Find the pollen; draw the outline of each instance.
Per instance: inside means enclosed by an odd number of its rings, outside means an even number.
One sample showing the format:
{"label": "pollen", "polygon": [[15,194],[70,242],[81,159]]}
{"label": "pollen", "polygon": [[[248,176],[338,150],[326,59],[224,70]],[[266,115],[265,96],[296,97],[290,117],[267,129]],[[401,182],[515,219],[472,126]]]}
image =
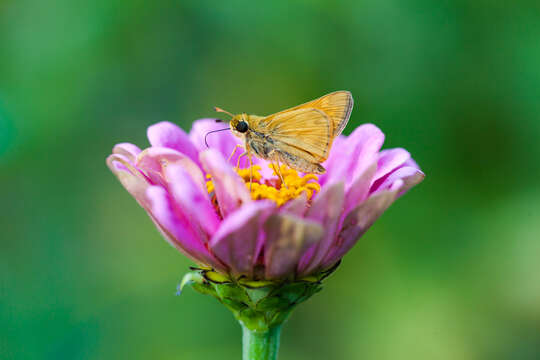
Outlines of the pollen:
{"label": "pollen", "polygon": [[[300,175],[296,170],[290,168],[285,165],[281,165],[280,172],[284,182],[281,181],[281,177],[276,172],[277,166],[275,167],[271,164],[269,164],[273,177],[266,179],[260,174],[261,168],[259,165],[255,165],[250,168],[235,169],[245,183],[246,188],[250,191],[251,198],[255,200],[270,199],[280,206],[297,197],[304,193],[309,201],[315,193],[320,191],[320,187],[317,176],[313,174]],[[213,195],[214,187],[211,177],[207,175],[206,187],[209,194]],[[250,185],[250,176],[252,176],[252,181]]]}

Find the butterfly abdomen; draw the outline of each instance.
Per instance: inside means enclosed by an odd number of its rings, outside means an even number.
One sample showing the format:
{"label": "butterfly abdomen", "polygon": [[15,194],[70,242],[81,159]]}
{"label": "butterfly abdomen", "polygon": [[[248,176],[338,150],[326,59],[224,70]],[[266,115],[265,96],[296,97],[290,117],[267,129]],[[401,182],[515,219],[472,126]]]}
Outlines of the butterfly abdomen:
{"label": "butterfly abdomen", "polygon": [[318,174],[322,174],[326,171],[316,160],[313,156],[303,153],[301,157],[294,153],[299,151],[291,146],[279,143],[277,147],[275,142],[271,137],[258,133],[255,131],[251,131],[246,137],[248,149],[252,151],[260,158],[273,162],[278,161],[287,165],[291,168],[301,172]]}

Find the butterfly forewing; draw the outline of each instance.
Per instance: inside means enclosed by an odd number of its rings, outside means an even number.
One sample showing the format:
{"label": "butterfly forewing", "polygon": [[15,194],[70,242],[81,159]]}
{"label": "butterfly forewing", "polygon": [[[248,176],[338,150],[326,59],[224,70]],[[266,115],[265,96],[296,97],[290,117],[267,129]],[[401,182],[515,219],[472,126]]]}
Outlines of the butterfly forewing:
{"label": "butterfly forewing", "polygon": [[319,162],[326,160],[332,141],[332,125],[328,116],[320,110],[312,108],[302,108],[278,113],[260,120],[254,130],[266,133],[273,143],[277,150],[281,144],[286,144],[306,153]]}
{"label": "butterfly forewing", "polygon": [[348,91],[336,91],[309,102],[297,106],[287,110],[282,111],[274,115],[277,115],[300,109],[312,108],[320,110],[328,116],[332,125],[331,137],[334,138],[341,134],[349,119],[353,106],[353,99],[351,93]]}

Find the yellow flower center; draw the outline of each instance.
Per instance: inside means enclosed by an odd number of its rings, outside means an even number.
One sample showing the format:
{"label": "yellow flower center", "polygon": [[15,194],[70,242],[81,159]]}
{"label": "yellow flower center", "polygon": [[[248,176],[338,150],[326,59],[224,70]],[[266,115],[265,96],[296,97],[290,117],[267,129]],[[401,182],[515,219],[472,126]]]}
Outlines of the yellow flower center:
{"label": "yellow flower center", "polygon": [[[305,193],[309,201],[315,193],[320,191],[320,184],[317,182],[318,178],[314,174],[299,175],[296,170],[290,168],[285,165],[281,165],[280,172],[283,178],[283,183],[272,165],[268,165],[273,171],[274,177],[269,179],[263,179],[260,173],[261,168],[259,165],[255,165],[250,168],[240,169],[235,169],[239,176],[244,180],[246,187],[250,192],[252,199],[256,200],[265,199],[273,200],[279,206]],[[206,175],[208,180],[206,184],[208,193],[212,194],[214,190],[214,186],[210,175]],[[253,177],[251,185],[250,184],[250,171]]]}

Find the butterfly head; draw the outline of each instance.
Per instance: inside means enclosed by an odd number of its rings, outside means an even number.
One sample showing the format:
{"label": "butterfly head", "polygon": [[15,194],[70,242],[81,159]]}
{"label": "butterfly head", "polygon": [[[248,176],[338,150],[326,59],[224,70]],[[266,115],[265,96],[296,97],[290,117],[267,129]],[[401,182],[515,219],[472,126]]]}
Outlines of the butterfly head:
{"label": "butterfly head", "polygon": [[230,123],[231,131],[232,129],[234,134],[238,136],[236,133],[244,134],[245,133],[249,130],[249,125],[247,121],[247,117],[246,114],[240,114],[235,116],[231,119]]}
{"label": "butterfly head", "polygon": [[234,115],[220,108],[215,107],[216,112],[222,112],[227,114],[232,117],[229,123],[230,128],[235,136],[239,137],[243,137],[243,136],[249,129],[248,115],[244,113],[240,114]]}

